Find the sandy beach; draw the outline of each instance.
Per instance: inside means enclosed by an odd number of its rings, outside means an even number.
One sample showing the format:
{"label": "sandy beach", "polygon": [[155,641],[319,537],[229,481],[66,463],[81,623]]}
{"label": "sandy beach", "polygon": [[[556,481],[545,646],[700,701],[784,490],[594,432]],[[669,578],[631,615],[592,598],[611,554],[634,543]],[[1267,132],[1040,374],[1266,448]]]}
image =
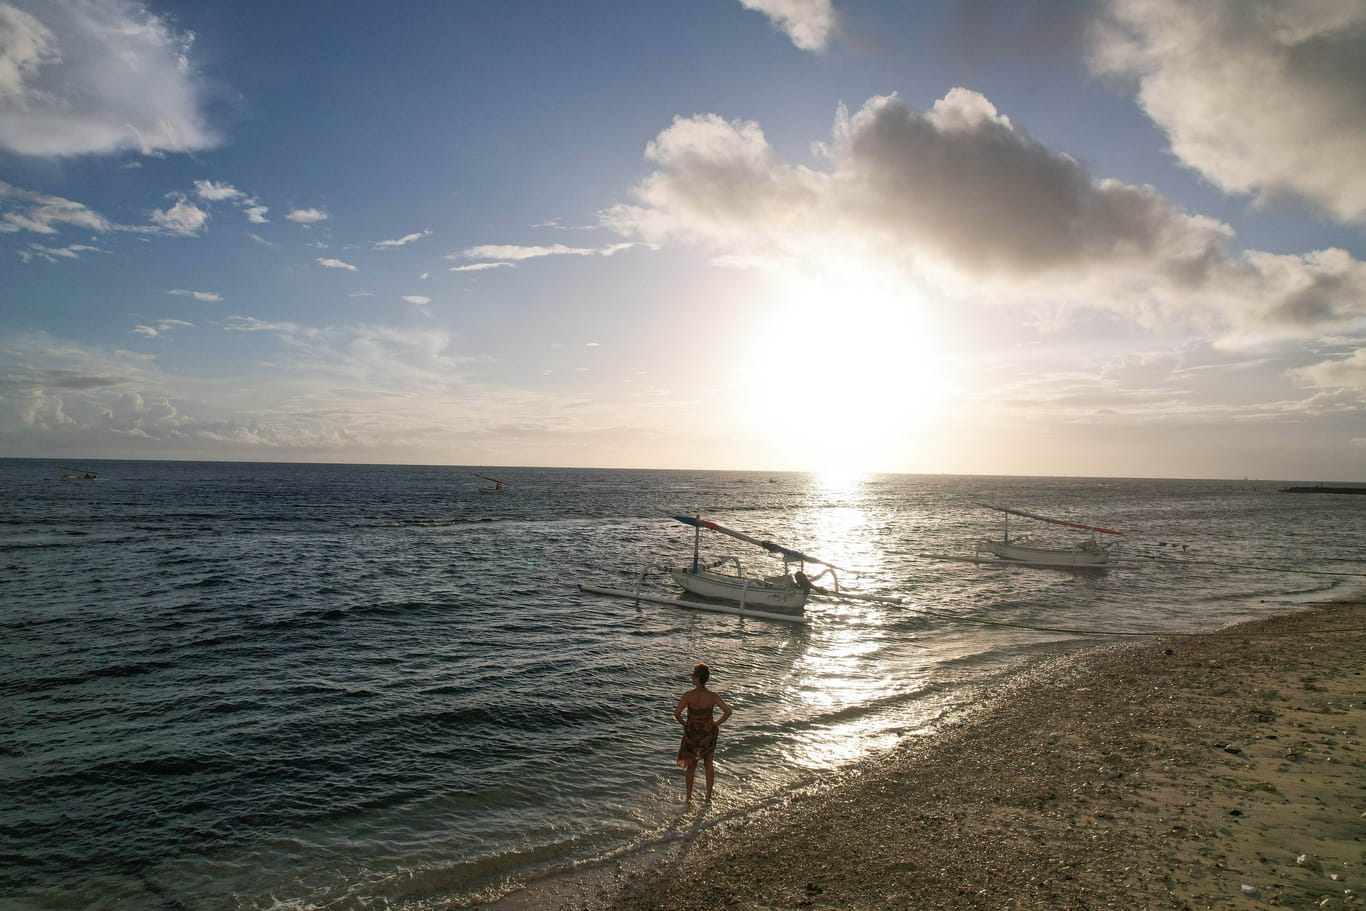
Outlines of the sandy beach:
{"label": "sandy beach", "polygon": [[1366,599],[1355,599],[1211,633],[1093,649],[1035,667],[928,737],[916,738],[794,795],[784,805],[705,826],[667,846],[593,869],[532,884],[495,907],[646,911],[650,909],[1113,909],[1366,908],[1366,757],[1361,741],[1366,721]]}

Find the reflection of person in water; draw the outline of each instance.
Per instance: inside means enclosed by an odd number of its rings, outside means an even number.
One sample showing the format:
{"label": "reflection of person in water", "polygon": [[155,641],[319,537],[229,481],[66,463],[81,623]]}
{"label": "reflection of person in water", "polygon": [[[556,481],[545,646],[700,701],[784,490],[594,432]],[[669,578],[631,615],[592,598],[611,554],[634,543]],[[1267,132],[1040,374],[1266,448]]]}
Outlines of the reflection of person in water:
{"label": "reflection of person in water", "polygon": [[[693,790],[696,764],[700,760],[704,763],[706,780],[706,799],[711,800],[714,780],[714,752],[716,747],[718,727],[731,716],[732,711],[719,694],[705,688],[710,674],[709,666],[703,662],[693,666],[691,680],[694,688],[684,693],[678,702],[673,713],[677,722],[683,725],[684,732],[677,756],[678,764],[686,770],[686,799],[691,802]],[[713,721],[713,709],[719,707],[722,711],[721,717]]]}

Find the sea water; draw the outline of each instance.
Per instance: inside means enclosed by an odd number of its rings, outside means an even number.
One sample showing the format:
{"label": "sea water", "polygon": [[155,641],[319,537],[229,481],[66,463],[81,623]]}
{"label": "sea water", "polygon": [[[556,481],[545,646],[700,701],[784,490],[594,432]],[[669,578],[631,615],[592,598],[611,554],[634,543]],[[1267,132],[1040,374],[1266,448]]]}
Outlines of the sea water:
{"label": "sea water", "polygon": [[[83,462],[97,480],[63,480],[60,464],[0,459],[0,906],[22,908],[118,907],[135,909],[450,908],[486,902],[530,877],[669,838],[681,830],[682,774],[673,763],[679,732],[670,714],[696,660],[712,664],[714,684],[736,711],[720,737],[717,797],[706,818],[726,818],[919,733],[1005,676],[1053,654],[1126,638],[1209,630],[1331,596],[1362,580],[1366,497],[1280,494],[1277,482],[916,476],[820,477],[807,474],[157,462]],[[580,583],[673,595],[658,566],[691,560],[693,533],[668,514],[700,514],[729,527],[796,547],[836,564],[839,586],[903,601],[813,601],[806,627],[580,593]],[[931,559],[924,554],[971,556],[978,538],[1000,534],[1001,517],[980,503],[1000,503],[1125,531],[1121,561],[1101,572],[1006,567]],[[736,555],[752,574],[780,568],[764,551],[709,532],[702,556]],[[1050,539],[1049,527],[1013,519],[1012,530]],[[504,478],[507,490],[487,493],[478,472]]]}

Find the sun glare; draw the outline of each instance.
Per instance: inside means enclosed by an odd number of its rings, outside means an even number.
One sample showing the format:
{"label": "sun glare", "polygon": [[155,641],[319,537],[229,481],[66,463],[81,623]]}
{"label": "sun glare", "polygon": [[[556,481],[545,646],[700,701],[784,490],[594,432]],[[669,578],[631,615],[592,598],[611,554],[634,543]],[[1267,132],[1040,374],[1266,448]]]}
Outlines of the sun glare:
{"label": "sun glare", "polygon": [[942,345],[916,292],[865,277],[855,280],[805,280],[795,277],[779,282],[761,326],[756,327],[750,360],[744,370],[741,419],[758,432],[785,467],[845,477],[879,470],[911,470],[920,440],[941,412],[944,389]]}

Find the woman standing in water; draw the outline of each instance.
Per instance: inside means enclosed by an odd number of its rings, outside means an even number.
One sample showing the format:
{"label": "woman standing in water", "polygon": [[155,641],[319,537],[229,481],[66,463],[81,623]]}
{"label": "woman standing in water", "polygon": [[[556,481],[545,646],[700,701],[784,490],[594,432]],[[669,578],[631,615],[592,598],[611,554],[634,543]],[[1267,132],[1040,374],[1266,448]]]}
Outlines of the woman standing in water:
{"label": "woman standing in water", "polygon": [[[674,709],[674,718],[685,728],[677,756],[678,764],[686,770],[686,795],[689,802],[692,798],[696,765],[699,759],[704,762],[706,779],[706,800],[712,799],[714,776],[713,762],[718,728],[733,712],[719,694],[705,688],[711,671],[706,663],[695,664],[690,678],[694,688],[684,693]],[[722,712],[721,717],[713,721],[713,709],[719,707]]]}

